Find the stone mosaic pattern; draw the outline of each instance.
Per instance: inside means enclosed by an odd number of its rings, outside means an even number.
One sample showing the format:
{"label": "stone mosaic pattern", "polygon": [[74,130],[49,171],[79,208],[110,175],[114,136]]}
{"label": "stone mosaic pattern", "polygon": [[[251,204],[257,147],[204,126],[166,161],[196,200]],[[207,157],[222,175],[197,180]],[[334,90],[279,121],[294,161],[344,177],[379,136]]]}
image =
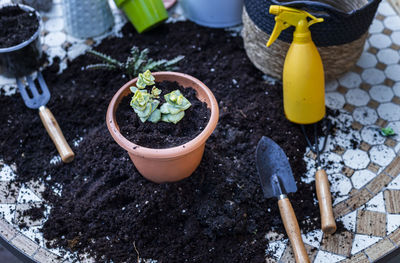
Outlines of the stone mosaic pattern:
{"label": "stone mosaic pattern", "polygon": [[[387,1],[383,1],[369,30],[370,34],[361,57],[354,68],[350,72],[326,85],[326,103],[329,108],[340,110],[340,115],[333,119],[337,128],[334,137],[329,137],[327,149],[321,157],[331,183],[331,188],[334,198],[334,216],[343,223],[347,231],[329,236],[323,234],[321,230],[305,233],[303,237],[309,255],[313,263],[334,262],[372,262],[400,246],[400,136],[386,137],[380,135],[379,128],[390,127],[400,135],[400,17]],[[83,262],[94,262],[83,255],[72,255],[60,250],[49,250],[44,247],[45,241],[39,230],[44,221],[34,222],[24,219],[29,227],[25,230],[19,230],[18,226],[21,213],[30,207],[42,205],[41,193],[43,185],[33,182],[25,185],[8,187],[9,181],[14,178],[17,167],[5,164],[0,160],[0,229],[0,235],[24,253],[40,262],[69,262],[71,257]],[[41,37],[45,52],[52,58],[58,55],[65,64],[66,60],[75,58],[103,38],[111,34],[116,34],[125,21],[111,0],[110,2],[115,18],[115,30],[97,38],[84,40],[77,39],[65,33],[61,0],[54,0],[54,5],[50,12],[43,14],[43,32]],[[267,250],[273,251],[275,259],[267,262],[294,262],[291,246],[281,233],[265,233],[269,239],[274,237]],[[314,181],[315,167],[315,156],[309,151],[304,157],[310,171],[302,180],[310,183]],[[12,95],[15,91],[15,81],[0,76],[0,87]],[[171,20],[184,20],[179,4],[171,12]],[[59,161],[59,156],[54,156],[54,162]],[[0,0],[1,5],[9,0]],[[48,214],[51,208],[46,206]]]}

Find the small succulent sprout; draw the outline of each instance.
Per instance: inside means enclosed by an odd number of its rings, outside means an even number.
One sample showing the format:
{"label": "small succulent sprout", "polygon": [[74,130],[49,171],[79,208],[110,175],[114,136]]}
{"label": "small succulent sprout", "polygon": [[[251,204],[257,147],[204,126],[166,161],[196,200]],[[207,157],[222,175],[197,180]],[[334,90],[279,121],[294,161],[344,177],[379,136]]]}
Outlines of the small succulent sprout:
{"label": "small succulent sprout", "polygon": [[151,95],[146,91],[137,90],[132,98],[130,105],[132,105],[131,106],[142,122],[146,122],[148,120],[152,122],[158,122],[161,118],[161,116],[157,117],[160,113],[154,113],[159,105],[160,101],[151,99]]}
{"label": "small succulent sprout", "polygon": [[390,128],[381,128],[380,131],[381,135],[387,137],[396,135],[396,134],[393,129],[389,127]]}
{"label": "small succulent sprout", "polygon": [[176,124],[177,123],[185,116],[184,111],[190,107],[191,103],[183,96],[179,90],[175,90],[165,95],[164,97],[166,101],[160,108],[160,110],[163,115],[161,116],[161,120],[165,122],[168,122]]}
{"label": "small succulent sprout", "polygon": [[137,80],[136,87],[139,89],[143,89],[147,87],[145,86],[150,86],[155,84],[155,77],[151,74],[150,70],[146,70],[144,73],[140,73]]}
{"label": "small succulent sprout", "polygon": [[151,97],[154,98],[159,98],[162,91],[154,86],[153,85],[151,92]]}

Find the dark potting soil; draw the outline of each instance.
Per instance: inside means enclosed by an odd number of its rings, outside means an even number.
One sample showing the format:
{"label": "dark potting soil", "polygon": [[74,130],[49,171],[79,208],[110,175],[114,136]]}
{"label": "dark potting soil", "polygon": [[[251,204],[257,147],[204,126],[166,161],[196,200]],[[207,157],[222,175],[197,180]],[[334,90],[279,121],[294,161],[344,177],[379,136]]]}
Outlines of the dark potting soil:
{"label": "dark potting soil", "polygon": [[[9,164],[15,163],[17,167],[17,182],[40,180],[47,187],[42,197],[53,207],[49,217],[42,230],[49,246],[56,247],[60,246],[70,251],[87,252],[101,262],[137,262],[137,257],[156,259],[160,262],[265,262],[265,250],[269,241],[264,235],[270,231],[285,234],[276,200],[264,198],[255,167],[255,148],[261,136],[269,136],[283,148],[288,156],[299,190],[289,195],[302,231],[307,232],[320,227],[319,207],[313,202],[316,198],[314,184],[306,184],[300,180],[306,170],[303,158],[306,146],[300,128],[286,120],[283,111],[281,86],[263,80],[263,74],[256,69],[247,58],[243,46],[242,39],[222,30],[200,27],[188,22],[163,25],[145,34],[138,35],[130,24],[123,28],[123,38],[110,38],[103,41],[96,49],[122,60],[128,56],[131,46],[135,45],[142,49],[149,48],[151,57],[170,59],[182,54],[186,58],[179,63],[180,71],[191,75],[201,80],[214,92],[220,108],[220,118],[216,130],[207,142],[203,160],[192,176],[180,182],[158,185],[145,180],[136,170],[125,151],[115,143],[108,131],[105,122],[105,116],[108,104],[115,93],[128,80],[121,73],[110,71],[86,71],[81,68],[86,65],[97,61],[86,55],[76,58],[61,75],[57,75],[58,65],[49,68],[43,73],[53,96],[48,104],[58,121],[67,140],[76,154],[75,160],[69,164],[51,164],[50,160],[58,153],[40,121],[37,111],[26,108],[18,94],[11,97],[0,95],[0,141],[1,157]],[[54,189],[63,192],[59,196]]]}
{"label": "dark potting soil", "polygon": [[14,46],[19,44],[29,39],[37,30],[39,26],[38,19],[35,12],[27,12],[23,10],[17,5],[15,6],[6,6],[0,9],[0,48],[5,48]]}
{"label": "dark potting soil", "polygon": [[165,81],[156,83],[156,87],[162,90],[159,100],[161,105],[165,102],[164,95],[176,90],[180,90],[183,95],[190,101],[191,107],[186,110],[184,118],[176,124],[163,122],[153,123],[148,121],[143,123],[134,111],[130,105],[132,95],[125,97],[121,102],[117,110],[117,122],[120,128],[121,134],[131,141],[138,145],[151,148],[165,148],[177,146],[184,144],[194,138],[203,131],[207,124],[211,114],[209,109],[207,108],[207,104],[202,102],[197,99],[195,90],[191,88],[185,88],[181,86],[176,82],[171,82]]}

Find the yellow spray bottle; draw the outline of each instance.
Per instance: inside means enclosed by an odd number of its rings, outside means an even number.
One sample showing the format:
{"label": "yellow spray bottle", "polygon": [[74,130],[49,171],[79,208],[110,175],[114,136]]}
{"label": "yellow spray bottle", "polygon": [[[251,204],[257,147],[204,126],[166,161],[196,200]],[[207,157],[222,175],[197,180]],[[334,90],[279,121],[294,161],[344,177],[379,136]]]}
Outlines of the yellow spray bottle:
{"label": "yellow spray bottle", "polygon": [[276,23],[273,31],[267,44],[268,48],[279,36],[281,32],[291,26],[296,28],[293,35],[293,41],[287,53],[284,65],[283,74],[283,87],[284,109],[287,119],[295,123],[302,124],[309,124],[319,122],[325,115],[325,108],[324,73],[322,61],[319,53],[311,37],[310,26],[316,23],[323,22],[323,18],[318,18],[304,11],[284,6],[270,5],[270,13],[276,15],[275,19]]}

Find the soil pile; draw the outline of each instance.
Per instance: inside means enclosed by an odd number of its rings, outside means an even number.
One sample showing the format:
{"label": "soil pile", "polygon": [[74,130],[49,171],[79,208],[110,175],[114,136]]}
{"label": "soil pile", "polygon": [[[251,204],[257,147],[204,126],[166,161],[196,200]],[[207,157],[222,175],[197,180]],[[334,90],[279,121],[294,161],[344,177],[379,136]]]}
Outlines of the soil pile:
{"label": "soil pile", "polygon": [[[223,30],[204,28],[189,22],[164,25],[148,33],[138,35],[130,24],[123,28],[124,37],[106,39],[96,49],[122,60],[126,58],[133,44],[142,49],[149,48],[151,57],[170,59],[182,54],[186,58],[179,63],[180,71],[194,76],[202,81],[214,92],[220,108],[220,121],[215,131],[208,141],[202,163],[192,176],[178,183],[157,185],[142,178],[129,159],[127,153],[114,142],[106,127],[105,116],[108,104],[115,92],[128,80],[118,72],[108,71],[84,71],[83,66],[96,61],[87,56],[81,56],[74,60],[62,75],[56,75],[57,67],[49,68],[44,74],[52,94],[49,106],[76,154],[75,160],[70,164],[59,163],[54,165],[49,162],[57,153],[54,146],[41,123],[37,111],[27,109],[19,95],[10,97],[0,96],[0,119],[1,156],[8,163],[15,162],[18,168],[18,182],[41,179],[48,186],[43,196],[53,207],[50,216],[43,229],[46,238],[53,241],[50,246],[61,246],[72,251],[87,252],[96,257],[97,261],[136,262],[139,252],[141,257],[156,259],[160,262],[265,262],[265,251],[268,241],[264,235],[270,231],[285,233],[279,214],[276,200],[264,199],[255,166],[255,151],[257,143],[262,136],[269,136],[283,148],[288,156],[297,182],[298,192],[289,195],[301,227],[304,232],[320,227],[318,206],[314,204],[315,194],[314,184],[303,184],[300,179],[305,170],[303,156],[306,146],[299,127],[285,120],[283,111],[281,86],[270,84],[263,80],[263,76],[246,57],[241,38],[233,36]],[[54,188],[63,191],[61,196],[54,193]]]}
{"label": "soil pile", "polygon": [[5,48],[14,46],[19,44],[29,39],[37,30],[39,26],[38,20],[35,12],[27,12],[23,10],[18,6],[6,6],[0,9],[0,48]]}

